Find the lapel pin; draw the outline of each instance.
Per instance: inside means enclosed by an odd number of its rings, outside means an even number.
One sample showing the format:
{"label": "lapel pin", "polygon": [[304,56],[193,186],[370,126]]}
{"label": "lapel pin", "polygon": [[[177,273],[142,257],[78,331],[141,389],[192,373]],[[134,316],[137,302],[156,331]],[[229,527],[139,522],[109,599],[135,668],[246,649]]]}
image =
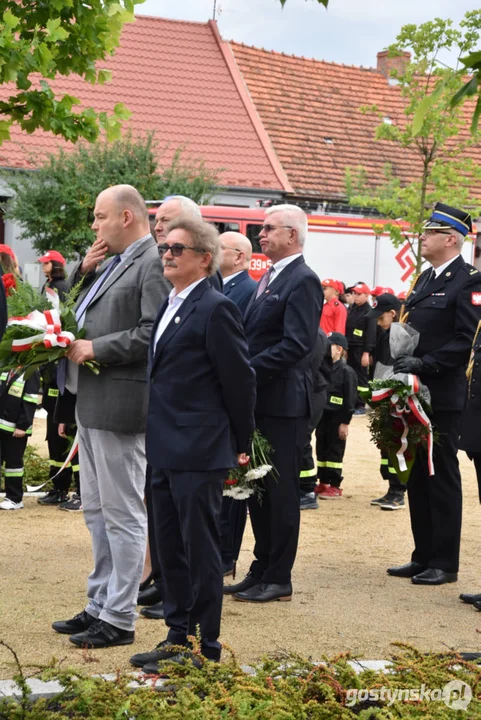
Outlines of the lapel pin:
{"label": "lapel pin", "polygon": [[266,292],[267,295],[270,291],[269,289],[266,289],[265,293]]}
{"label": "lapel pin", "polygon": [[180,322],[180,317],[178,316],[176,317],[174,322],[177,324],[181,323]]}
{"label": "lapel pin", "polygon": [[450,277],[451,275],[451,271],[450,271],[446,273],[446,277]]}

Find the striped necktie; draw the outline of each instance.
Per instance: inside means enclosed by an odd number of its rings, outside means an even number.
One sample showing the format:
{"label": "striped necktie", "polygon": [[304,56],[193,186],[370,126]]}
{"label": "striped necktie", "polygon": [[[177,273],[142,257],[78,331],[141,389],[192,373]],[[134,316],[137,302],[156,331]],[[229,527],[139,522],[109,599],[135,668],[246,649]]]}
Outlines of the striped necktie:
{"label": "striped necktie", "polygon": [[262,277],[259,282],[256,295],[257,300],[260,296],[266,289],[269,283],[269,281],[273,271],[273,266],[270,266],[266,273]]}

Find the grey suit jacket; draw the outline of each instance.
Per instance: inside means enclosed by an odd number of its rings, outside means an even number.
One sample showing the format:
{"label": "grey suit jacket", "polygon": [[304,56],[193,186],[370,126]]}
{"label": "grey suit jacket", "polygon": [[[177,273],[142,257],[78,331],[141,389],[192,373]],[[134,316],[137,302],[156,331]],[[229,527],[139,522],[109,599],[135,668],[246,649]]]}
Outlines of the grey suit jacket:
{"label": "grey suit jacket", "polygon": [[[86,310],[84,326],[86,339],[92,340],[95,357],[101,366],[99,376],[84,366],[79,367],[77,410],[79,421],[85,427],[130,434],[145,432],[148,396],[147,375],[147,361],[149,344],[152,328],[160,306],[170,290],[170,286],[164,276],[155,241],[151,238],[144,241],[106,280]],[[77,308],[92,285],[108,264],[107,259],[98,270],[85,276],[83,286],[77,302]],[[82,278],[79,272],[80,260],[69,278],[70,288]]]}

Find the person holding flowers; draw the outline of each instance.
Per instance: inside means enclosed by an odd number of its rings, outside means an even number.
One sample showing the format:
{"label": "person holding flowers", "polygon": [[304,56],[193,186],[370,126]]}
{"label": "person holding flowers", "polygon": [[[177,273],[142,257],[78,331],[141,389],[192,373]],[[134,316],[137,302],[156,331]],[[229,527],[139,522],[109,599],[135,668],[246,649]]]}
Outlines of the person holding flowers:
{"label": "person holding flowers", "polygon": [[439,441],[435,443],[433,455],[434,476],[429,468],[429,456],[424,447],[418,447],[411,471],[407,488],[414,542],[414,549],[410,561],[404,565],[391,567],[386,571],[392,576],[410,578],[414,584],[439,585],[456,581],[458,572],[462,513],[461,480],[457,457],[461,418],[467,391],[466,368],[469,360],[473,338],[481,316],[481,272],[464,261],[461,252],[466,235],[472,231],[471,217],[468,212],[438,202],[420,236],[422,257],[431,264],[419,277],[406,302],[407,324],[419,332],[419,341],[412,355],[399,356],[394,363],[394,372],[417,376],[430,392],[433,424],[439,436]]}

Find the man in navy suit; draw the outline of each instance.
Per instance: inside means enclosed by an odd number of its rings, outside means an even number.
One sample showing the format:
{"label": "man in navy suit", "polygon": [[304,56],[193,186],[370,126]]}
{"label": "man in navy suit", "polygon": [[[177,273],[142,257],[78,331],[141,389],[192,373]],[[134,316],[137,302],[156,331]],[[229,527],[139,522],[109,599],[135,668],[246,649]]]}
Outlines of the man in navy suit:
{"label": "man in navy suit", "polygon": [[310,357],[316,342],[323,300],[322,290],[319,278],[305,263],[302,252],[307,233],[307,216],[298,206],[282,205],[269,208],[260,236],[260,244],[264,253],[272,260],[272,266],[260,281],[243,319],[257,384],[256,426],[273,447],[272,460],[279,476],[267,476],[261,504],[254,498],[248,502],[255,539],[254,561],[246,578],[240,583],[223,590],[233,594],[235,599],[250,602],[267,602],[275,600],[290,600],[292,595],[291,573],[297,550],[300,519],[300,497],[298,480],[309,415],[311,410],[312,380]]}
{"label": "man in navy suit", "polygon": [[[220,549],[220,514],[224,483],[230,468],[245,460],[254,428],[255,374],[250,366],[248,347],[239,310],[229,299],[211,287],[208,279],[216,270],[219,246],[217,229],[203,221],[179,219],[173,223],[166,239],[160,246],[165,276],[174,285],[169,297],[161,308],[152,332],[149,368],[150,390],[146,439],[147,459],[152,468],[152,494],[157,550],[162,574],[165,622],[169,629],[167,637],[152,652],[133,655],[131,663],[147,672],[156,672],[160,660],[182,661],[191,656],[188,637],[200,630],[202,655],[209,660],[219,661],[221,648],[218,641],[222,603],[222,567]],[[181,645],[186,649],[180,652],[172,647]]]}
{"label": "man in navy suit", "polygon": [[[219,236],[220,247],[221,251],[219,267],[223,278],[224,294],[232,300],[243,314],[257,286],[256,282],[250,277],[248,272],[252,255],[252,246],[250,240],[243,234],[229,230]],[[221,550],[224,576],[233,574],[244,532],[247,516],[247,502],[224,496],[222,505],[221,520]]]}
{"label": "man in navy suit", "polygon": [[223,278],[224,294],[230,298],[238,307],[243,315],[256,287],[256,282],[250,277],[248,272],[252,255],[252,246],[250,240],[241,233],[230,231],[221,234],[219,238],[221,250],[220,265],[220,270]]}

